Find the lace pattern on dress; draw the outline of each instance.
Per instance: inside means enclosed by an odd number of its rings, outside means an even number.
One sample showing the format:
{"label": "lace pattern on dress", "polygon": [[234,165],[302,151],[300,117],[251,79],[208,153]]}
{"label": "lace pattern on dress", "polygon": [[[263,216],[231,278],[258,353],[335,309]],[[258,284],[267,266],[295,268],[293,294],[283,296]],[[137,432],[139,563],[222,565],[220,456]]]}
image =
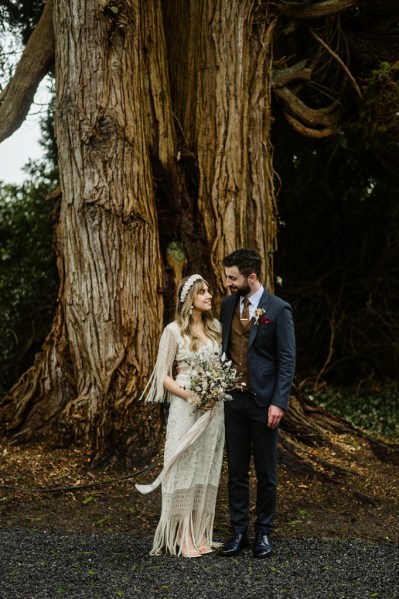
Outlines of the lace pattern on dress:
{"label": "lace pattern on dress", "polygon": [[217,546],[212,540],[216,501],[218,488],[212,485],[197,485],[188,489],[184,489],[170,493],[162,493],[162,513],[154,536],[153,545],[150,555],[160,555],[165,552],[171,555],[180,555],[182,546],[191,540],[196,549],[205,538],[210,546]]}

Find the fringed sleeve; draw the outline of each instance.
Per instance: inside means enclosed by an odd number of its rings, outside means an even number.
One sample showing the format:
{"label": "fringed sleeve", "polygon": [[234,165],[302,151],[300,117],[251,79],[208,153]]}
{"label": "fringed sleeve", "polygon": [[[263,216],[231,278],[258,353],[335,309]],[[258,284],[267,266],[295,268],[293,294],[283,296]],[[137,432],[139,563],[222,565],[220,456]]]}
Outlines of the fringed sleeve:
{"label": "fringed sleeve", "polygon": [[177,352],[177,341],[170,325],[164,329],[161,337],[158,352],[157,361],[146,386],[140,398],[146,402],[161,403],[166,399],[167,393],[163,383],[165,374],[172,376],[173,365]]}

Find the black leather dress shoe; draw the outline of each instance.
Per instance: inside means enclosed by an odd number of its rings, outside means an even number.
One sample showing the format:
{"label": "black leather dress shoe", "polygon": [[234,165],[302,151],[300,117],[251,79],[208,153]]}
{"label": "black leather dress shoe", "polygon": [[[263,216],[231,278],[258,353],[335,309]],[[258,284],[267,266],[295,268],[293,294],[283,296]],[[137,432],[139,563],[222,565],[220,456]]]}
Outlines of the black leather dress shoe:
{"label": "black leather dress shoe", "polygon": [[268,556],[272,553],[272,547],[269,539],[266,534],[258,534],[256,537],[253,548],[253,553],[254,557],[259,558],[264,558]]}
{"label": "black leather dress shoe", "polygon": [[247,544],[247,538],[245,534],[236,533],[234,537],[225,543],[220,550],[220,555],[225,556],[233,556],[238,554]]}

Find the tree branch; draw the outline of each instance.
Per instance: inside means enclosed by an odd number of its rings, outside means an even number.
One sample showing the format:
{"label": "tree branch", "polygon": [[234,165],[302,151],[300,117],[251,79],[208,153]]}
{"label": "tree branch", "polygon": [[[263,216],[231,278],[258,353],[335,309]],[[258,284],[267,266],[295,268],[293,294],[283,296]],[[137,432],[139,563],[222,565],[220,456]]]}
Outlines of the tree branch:
{"label": "tree branch", "polygon": [[41,17],[29,40],[21,58],[16,68],[14,76],[0,95],[0,142],[7,138],[19,128],[28,113],[39,83],[48,72],[54,60],[55,42],[53,29],[52,10],[52,5],[46,3]]}
{"label": "tree branch", "polygon": [[296,19],[307,19],[325,17],[339,13],[358,4],[358,0],[325,0],[318,2],[299,2],[284,0],[278,0],[276,5],[279,12],[285,16]]}
{"label": "tree branch", "polygon": [[348,68],[342,60],[326,43],[322,38],[320,38],[309,26],[309,31],[316,41],[328,52],[341,67],[352,84],[359,98],[362,99],[362,94],[360,89],[354,77],[350,72]]}
{"label": "tree branch", "polygon": [[339,127],[326,127],[322,129],[316,129],[309,127],[305,126],[295,118],[288,113],[284,112],[285,117],[291,126],[301,135],[308,137],[315,138],[319,139],[328,137],[335,134]]}
{"label": "tree branch", "polygon": [[310,127],[331,127],[336,128],[340,120],[341,110],[337,102],[334,102],[327,107],[317,109],[309,107],[290,90],[286,87],[274,89],[275,94],[282,102],[289,112],[294,118],[298,118]]}
{"label": "tree branch", "polygon": [[307,66],[309,60],[305,59],[289,67],[283,68],[273,68],[272,75],[272,84],[274,88],[281,87],[294,80],[305,80],[309,81],[311,79],[312,69]]}

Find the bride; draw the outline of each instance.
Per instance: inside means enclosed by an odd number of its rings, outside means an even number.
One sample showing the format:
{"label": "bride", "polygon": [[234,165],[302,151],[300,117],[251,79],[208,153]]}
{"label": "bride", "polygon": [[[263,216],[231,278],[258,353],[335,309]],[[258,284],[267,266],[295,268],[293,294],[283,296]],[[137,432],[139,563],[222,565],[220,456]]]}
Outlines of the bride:
{"label": "bride", "polygon": [[[224,435],[223,402],[219,400],[197,409],[198,397],[193,391],[188,390],[190,362],[200,352],[221,353],[221,325],[212,315],[212,298],[206,282],[201,275],[195,274],[183,279],[178,286],[175,320],[166,327],[161,338],[156,365],[144,393],[147,402],[161,402],[166,397],[170,404],[166,433],[163,474],[158,479],[162,480],[162,507],[160,519],[155,533],[151,555],[164,553],[192,558],[201,556],[212,551],[212,540],[215,506],[223,457]],[[151,491],[158,483],[149,486],[135,485],[143,493]],[[187,439],[196,427],[198,434],[187,443]],[[175,365],[178,373],[174,380],[172,372]]]}

